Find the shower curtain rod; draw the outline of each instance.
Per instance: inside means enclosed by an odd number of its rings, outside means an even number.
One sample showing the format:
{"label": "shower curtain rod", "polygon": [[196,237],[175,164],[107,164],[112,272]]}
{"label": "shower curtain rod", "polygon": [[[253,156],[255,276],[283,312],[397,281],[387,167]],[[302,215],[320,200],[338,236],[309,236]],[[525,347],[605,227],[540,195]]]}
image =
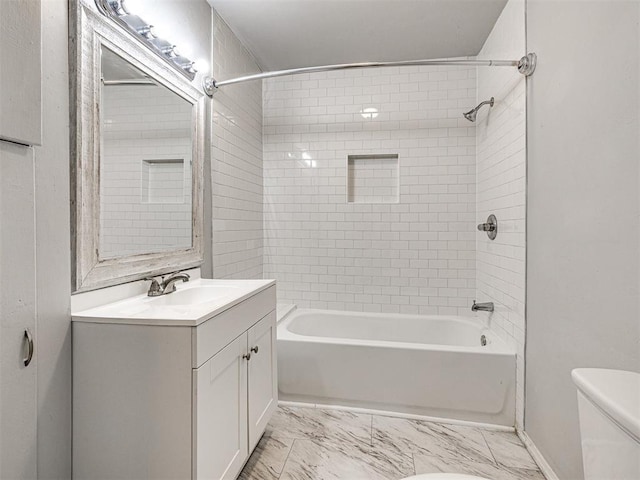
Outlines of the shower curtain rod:
{"label": "shower curtain rod", "polygon": [[535,70],[537,57],[535,53],[530,53],[518,60],[459,60],[453,59],[419,60],[384,62],[372,62],[341,64],[298,68],[260,73],[221,81],[217,81],[212,77],[204,77],[203,82],[203,89],[208,96],[212,96],[219,87],[241,83],[249,81],[306,73],[363,68],[402,66],[440,66],[444,65],[463,66],[484,66],[517,67],[519,72],[526,76],[530,76]]}

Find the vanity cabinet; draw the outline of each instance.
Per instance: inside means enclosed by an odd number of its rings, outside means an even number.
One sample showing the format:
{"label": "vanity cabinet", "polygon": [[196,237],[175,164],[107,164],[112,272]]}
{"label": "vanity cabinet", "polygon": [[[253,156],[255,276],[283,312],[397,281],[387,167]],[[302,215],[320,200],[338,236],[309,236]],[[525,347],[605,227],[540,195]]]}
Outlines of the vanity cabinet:
{"label": "vanity cabinet", "polygon": [[[275,285],[269,281],[260,281],[263,288],[194,325],[184,325],[184,320],[166,320],[103,318],[96,314],[73,314],[74,417],[73,426],[73,477],[79,479],[235,479],[262,435],[277,405]],[[168,314],[181,309],[167,308]]]}
{"label": "vanity cabinet", "polygon": [[241,470],[250,452],[254,449],[263,433],[269,420],[277,405],[276,348],[276,312],[272,312],[193,372],[194,400],[196,439],[197,446],[194,477],[210,479],[234,479]]}

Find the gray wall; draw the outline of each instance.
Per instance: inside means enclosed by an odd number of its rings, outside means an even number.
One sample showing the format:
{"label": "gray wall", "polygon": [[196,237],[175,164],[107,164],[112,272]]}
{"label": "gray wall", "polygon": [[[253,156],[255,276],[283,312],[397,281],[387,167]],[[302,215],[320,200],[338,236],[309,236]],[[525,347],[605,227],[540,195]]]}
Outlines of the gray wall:
{"label": "gray wall", "polygon": [[38,379],[37,453],[38,475],[40,479],[68,479],[71,475],[71,340],[70,317],[70,257],[68,253],[70,249],[69,164],[69,110],[67,0],[42,1],[42,19],[43,137],[42,147],[35,148],[36,274],[37,329],[36,335]]}
{"label": "gray wall", "polygon": [[640,49],[639,35],[640,3],[636,1],[567,1],[527,0],[528,50],[538,53],[540,63],[528,86],[528,214],[526,405],[525,429],[561,479],[583,478],[576,396],[569,372],[576,367],[601,367],[640,370],[640,313],[639,308],[640,274],[639,201],[640,179],[639,71]]}

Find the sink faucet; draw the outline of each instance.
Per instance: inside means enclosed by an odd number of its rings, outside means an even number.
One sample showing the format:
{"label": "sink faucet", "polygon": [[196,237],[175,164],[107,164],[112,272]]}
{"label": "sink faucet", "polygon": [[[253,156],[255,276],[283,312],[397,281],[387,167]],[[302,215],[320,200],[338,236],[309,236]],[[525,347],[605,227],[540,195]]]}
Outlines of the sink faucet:
{"label": "sink faucet", "polygon": [[163,294],[167,294],[172,293],[176,291],[175,282],[181,280],[184,282],[188,282],[190,278],[189,274],[183,273],[176,273],[171,275],[168,279],[164,280],[162,284]]}
{"label": "sink faucet", "polygon": [[174,273],[165,280],[163,276],[161,284],[156,279],[150,278],[145,279],[152,282],[148,291],[148,296],[154,297],[172,293],[176,291],[175,282],[180,280],[184,282],[188,282],[190,278],[189,274],[183,273]]}
{"label": "sink faucet", "polygon": [[494,302],[477,303],[474,299],[473,304],[471,309],[475,312],[478,311],[482,311],[493,312],[494,310]]}

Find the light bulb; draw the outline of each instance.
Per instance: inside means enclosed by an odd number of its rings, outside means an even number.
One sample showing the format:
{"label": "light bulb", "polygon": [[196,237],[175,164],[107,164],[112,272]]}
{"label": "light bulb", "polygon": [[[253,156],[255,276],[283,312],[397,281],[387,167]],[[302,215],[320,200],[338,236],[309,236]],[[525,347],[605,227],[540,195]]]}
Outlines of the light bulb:
{"label": "light bulb", "polygon": [[192,57],[194,54],[194,50],[191,44],[187,43],[179,42],[180,43],[180,47],[181,55],[188,57]]}
{"label": "light bulb", "polygon": [[207,74],[209,71],[209,63],[206,59],[202,58],[198,58],[194,63],[194,67],[196,71],[202,74]]}

